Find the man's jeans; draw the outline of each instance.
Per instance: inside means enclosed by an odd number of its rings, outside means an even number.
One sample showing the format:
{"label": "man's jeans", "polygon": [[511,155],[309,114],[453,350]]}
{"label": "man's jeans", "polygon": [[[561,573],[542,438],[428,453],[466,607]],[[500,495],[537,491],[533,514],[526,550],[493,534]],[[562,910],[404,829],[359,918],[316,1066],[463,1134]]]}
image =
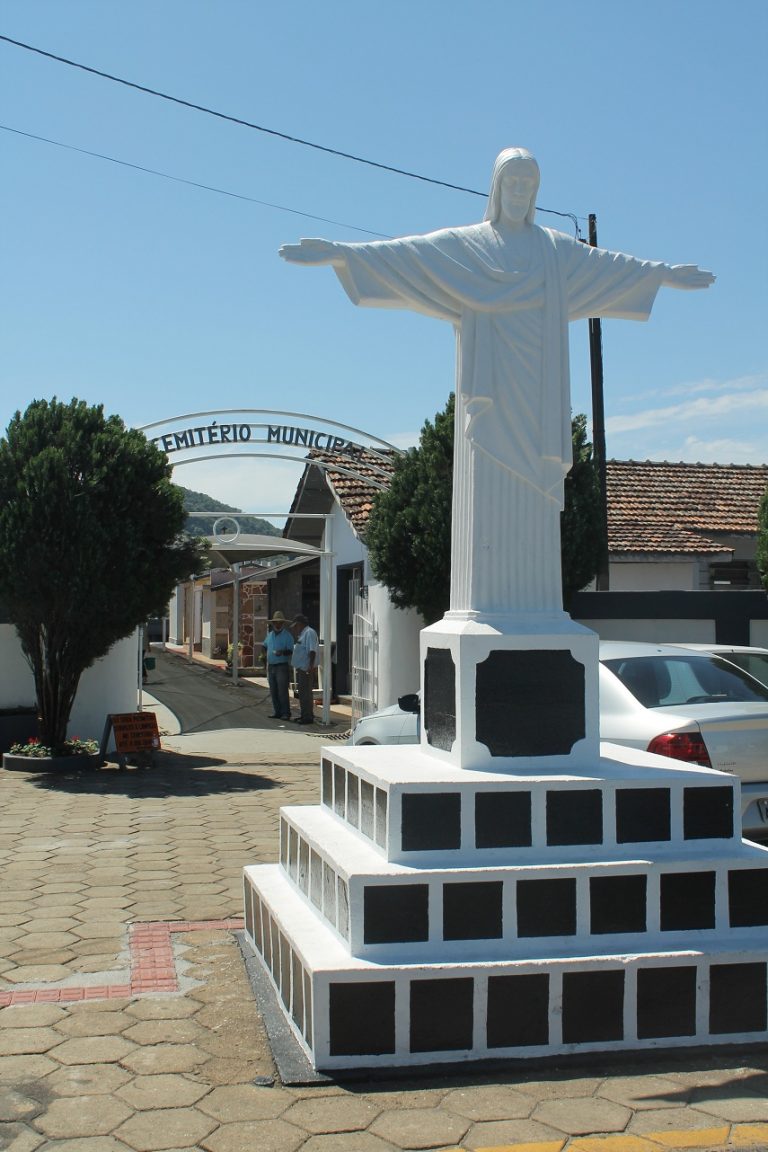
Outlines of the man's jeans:
{"label": "man's jeans", "polygon": [[271,695],[273,712],[276,716],[285,719],[290,719],[289,685],[290,675],[290,665],[286,663],[275,663],[268,666],[268,683]]}

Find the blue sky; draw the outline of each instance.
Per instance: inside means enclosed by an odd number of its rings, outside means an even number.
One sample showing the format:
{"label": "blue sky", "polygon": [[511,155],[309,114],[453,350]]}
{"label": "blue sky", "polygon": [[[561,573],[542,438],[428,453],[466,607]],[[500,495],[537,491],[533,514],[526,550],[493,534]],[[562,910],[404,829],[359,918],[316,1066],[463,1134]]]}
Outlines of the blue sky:
{"label": "blue sky", "polygon": [[[768,459],[768,389],[765,189],[768,184],[765,60],[768,7],[763,0],[668,0],[523,3],[518,0],[299,0],[283,5],[235,0],[2,0],[0,33],[126,79],[306,140],[485,192],[495,156],[504,146],[523,145],[535,152],[543,173],[538,205],[579,216],[596,213],[600,245],[668,263],[698,263],[719,277],[707,293],[660,292],[649,324],[606,321],[603,332],[608,455],[621,458],[763,463]],[[355,163],[187,109],[0,42],[0,102],[1,132],[0,427],[34,398],[78,396],[137,426],[183,413],[234,408],[285,409],[328,417],[401,445],[415,442],[423,421],[442,408],[453,383],[454,339],[448,325],[406,313],[353,308],[330,270],[288,266],[276,256],[279,245],[306,236],[364,240],[356,227],[387,235],[405,235],[481,219],[485,199]],[[287,507],[298,472],[297,464],[229,459],[176,469],[177,481],[254,512]],[[329,223],[179,183],[22,136],[24,132],[333,221]],[[587,324],[571,325],[573,410],[590,412]],[[572,232],[569,220],[539,213],[537,222]]]}

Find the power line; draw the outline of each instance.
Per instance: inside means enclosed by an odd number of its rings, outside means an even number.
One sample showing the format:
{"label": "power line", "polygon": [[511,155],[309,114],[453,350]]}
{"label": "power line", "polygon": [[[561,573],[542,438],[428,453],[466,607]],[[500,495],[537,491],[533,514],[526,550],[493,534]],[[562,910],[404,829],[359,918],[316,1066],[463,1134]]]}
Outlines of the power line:
{"label": "power line", "polygon": [[[294,143],[382,170],[424,182],[486,198],[486,193],[390,165],[307,140],[251,122],[128,80],[0,34],[0,40],[52,60],[190,109]],[[575,214],[540,208],[536,209],[541,212],[571,219],[578,237],[580,234],[578,219]]]}
{"label": "power line", "polygon": [[262,200],[238,193],[190,180],[107,155],[0,124],[0,130],[106,161],[176,182],[259,205],[340,227],[347,228],[380,238],[389,239],[387,235],[349,224]]}

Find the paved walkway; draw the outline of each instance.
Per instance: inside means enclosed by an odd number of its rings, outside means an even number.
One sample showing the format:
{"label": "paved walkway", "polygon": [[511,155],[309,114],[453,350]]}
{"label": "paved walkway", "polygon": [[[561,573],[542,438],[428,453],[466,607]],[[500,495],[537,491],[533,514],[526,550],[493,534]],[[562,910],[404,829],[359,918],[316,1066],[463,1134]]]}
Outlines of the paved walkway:
{"label": "paved walkway", "polygon": [[[278,809],[283,804],[316,802],[320,732],[282,728],[262,715],[254,688],[231,689],[212,678],[210,694],[252,693],[253,725],[188,733],[162,704],[149,700],[166,734],[154,768],[117,768],[55,776],[15,771],[0,772],[0,1150],[35,1152],[367,1152],[431,1149],[448,1152],[658,1152],[662,1149],[768,1148],[768,1052],[698,1054],[558,1069],[447,1075],[295,1089],[273,1083],[274,1066],[233,932],[240,926],[242,865],[276,858]],[[157,689],[182,673],[179,658],[164,655],[158,662]]]}

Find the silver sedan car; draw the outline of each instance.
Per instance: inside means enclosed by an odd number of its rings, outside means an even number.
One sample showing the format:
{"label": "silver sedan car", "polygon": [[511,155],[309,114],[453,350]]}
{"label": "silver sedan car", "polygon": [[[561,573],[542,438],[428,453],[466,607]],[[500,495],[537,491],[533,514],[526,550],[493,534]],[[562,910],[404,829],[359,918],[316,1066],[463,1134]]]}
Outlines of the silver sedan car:
{"label": "silver sedan car", "polygon": [[[768,687],[722,656],[682,646],[604,640],[600,645],[600,716],[601,738],[612,743],[632,747],[738,775],[742,784],[742,822],[745,836],[768,837]],[[395,705],[360,720],[351,735],[352,744],[418,743],[419,737],[419,714]],[[409,707],[414,707],[413,697],[402,699]]]}

